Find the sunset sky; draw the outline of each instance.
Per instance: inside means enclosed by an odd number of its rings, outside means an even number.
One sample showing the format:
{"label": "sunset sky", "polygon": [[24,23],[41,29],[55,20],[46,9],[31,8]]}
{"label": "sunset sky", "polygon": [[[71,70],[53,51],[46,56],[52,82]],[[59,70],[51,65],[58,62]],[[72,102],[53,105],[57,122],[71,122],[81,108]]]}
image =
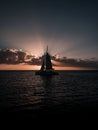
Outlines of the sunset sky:
{"label": "sunset sky", "polygon": [[47,45],[49,46],[49,51],[50,51],[52,55],[57,54],[61,56],[65,56],[71,58],[79,58],[88,59],[94,57],[98,59],[98,9],[98,5],[97,0],[44,0],[1,0],[0,3],[0,47],[1,49],[10,48],[16,48],[25,50],[37,56],[38,56],[42,55]]}

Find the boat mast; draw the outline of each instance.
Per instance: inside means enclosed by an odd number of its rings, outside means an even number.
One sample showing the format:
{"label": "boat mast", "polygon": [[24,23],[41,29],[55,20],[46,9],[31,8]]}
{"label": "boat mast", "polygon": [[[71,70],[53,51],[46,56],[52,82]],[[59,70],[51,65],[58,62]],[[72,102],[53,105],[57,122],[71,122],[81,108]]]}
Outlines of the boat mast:
{"label": "boat mast", "polygon": [[48,46],[47,44],[46,53],[48,53]]}

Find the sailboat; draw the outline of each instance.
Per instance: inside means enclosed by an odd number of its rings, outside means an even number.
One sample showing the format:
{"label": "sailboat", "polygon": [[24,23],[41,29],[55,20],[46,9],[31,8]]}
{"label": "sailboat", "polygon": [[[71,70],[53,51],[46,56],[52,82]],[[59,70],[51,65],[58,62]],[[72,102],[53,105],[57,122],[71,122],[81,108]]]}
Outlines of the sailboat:
{"label": "sailboat", "polygon": [[35,74],[38,75],[47,76],[54,75],[58,75],[58,72],[55,71],[52,66],[51,57],[49,53],[48,52],[48,45],[46,51],[46,52],[43,57],[42,62],[42,64],[40,70],[36,71]]}

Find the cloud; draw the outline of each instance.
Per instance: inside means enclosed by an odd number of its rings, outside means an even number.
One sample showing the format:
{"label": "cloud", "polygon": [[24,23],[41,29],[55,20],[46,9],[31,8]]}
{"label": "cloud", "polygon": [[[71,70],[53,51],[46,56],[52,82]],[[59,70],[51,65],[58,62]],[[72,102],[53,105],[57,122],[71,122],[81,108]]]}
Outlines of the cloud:
{"label": "cloud", "polygon": [[[41,65],[41,63],[42,57],[36,57],[22,50],[12,49],[7,50],[9,49],[5,50],[0,50],[0,64],[11,64],[13,65],[23,63],[29,65],[39,65],[37,66]],[[94,69],[98,69],[98,59],[95,58],[95,57],[88,59],[80,59],[64,57],[59,57],[55,55],[56,56],[51,56],[52,60],[52,63],[54,67],[74,67],[79,68]]]}
{"label": "cloud", "polygon": [[56,66],[60,66],[65,67],[63,66],[68,67],[79,67],[93,69],[98,69],[98,60],[96,58],[86,59],[87,60],[83,59],[85,60],[79,59],[70,58],[66,58],[64,59],[58,59],[51,61],[54,63],[52,64]]}

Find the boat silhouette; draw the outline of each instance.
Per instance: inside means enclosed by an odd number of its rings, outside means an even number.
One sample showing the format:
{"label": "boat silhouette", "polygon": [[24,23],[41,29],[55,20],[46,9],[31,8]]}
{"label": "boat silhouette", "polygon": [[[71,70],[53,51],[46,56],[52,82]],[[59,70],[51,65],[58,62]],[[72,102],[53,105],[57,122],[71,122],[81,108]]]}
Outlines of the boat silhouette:
{"label": "boat silhouette", "polygon": [[36,71],[35,73],[36,75],[40,75],[45,76],[43,75],[47,76],[54,75],[58,75],[58,72],[55,71],[52,66],[51,57],[48,51],[48,45],[47,48],[42,60],[42,64],[40,70]]}

